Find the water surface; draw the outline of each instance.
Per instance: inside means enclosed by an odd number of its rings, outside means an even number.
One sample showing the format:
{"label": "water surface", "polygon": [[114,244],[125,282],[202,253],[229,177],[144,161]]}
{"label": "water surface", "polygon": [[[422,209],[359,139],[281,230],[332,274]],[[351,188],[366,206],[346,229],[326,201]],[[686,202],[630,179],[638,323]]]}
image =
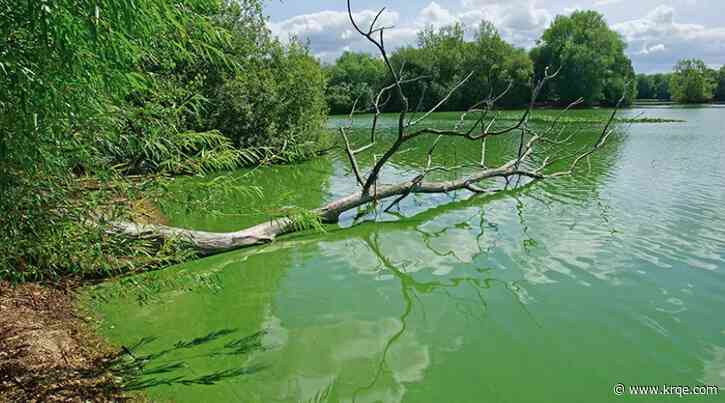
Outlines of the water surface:
{"label": "water surface", "polygon": [[[327,233],[293,235],[268,246],[221,255],[94,289],[94,305],[103,318],[102,330],[112,341],[129,347],[138,359],[148,359],[143,371],[128,388],[144,390],[152,399],[182,402],[339,402],[609,402],[629,399],[614,396],[614,384],[725,385],[725,129],[725,108],[627,110],[624,115],[682,119],[681,123],[633,124],[575,177],[541,183],[489,197],[468,194],[412,196],[391,213],[368,212],[346,214],[339,226],[329,226]],[[183,203],[168,201],[163,208],[176,225],[215,231],[234,230],[270,217],[285,207],[313,208],[355,190],[344,157],[335,155],[303,164],[240,172],[240,177],[263,188],[265,197],[233,194],[215,201],[206,211],[189,211]],[[409,177],[425,163],[425,140],[406,152],[383,174],[387,182]],[[446,140],[438,151],[441,164],[477,159],[477,146]],[[491,165],[508,157],[516,143],[504,140],[490,143]],[[177,192],[193,195],[194,183],[180,181]],[[724,396],[678,399],[688,401],[725,401]],[[433,123],[447,125],[453,115],[439,114]],[[583,145],[596,134],[591,127],[581,141]],[[586,116],[605,116],[607,111],[585,111]],[[671,396],[644,401],[674,401]]]}

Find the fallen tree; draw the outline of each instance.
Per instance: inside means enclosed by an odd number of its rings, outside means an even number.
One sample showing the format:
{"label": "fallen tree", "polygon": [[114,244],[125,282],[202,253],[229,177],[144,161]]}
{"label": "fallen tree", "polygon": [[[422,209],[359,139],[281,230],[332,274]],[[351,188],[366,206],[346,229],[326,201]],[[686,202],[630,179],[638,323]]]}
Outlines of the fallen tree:
{"label": "fallen tree", "polygon": [[[543,76],[533,87],[529,105],[515,124],[505,127],[496,127],[495,105],[511,90],[512,83],[498,95],[490,93],[487,98],[476,103],[461,115],[455,127],[444,129],[423,126],[424,122],[452,97],[456,91],[468,82],[473,72],[461,80],[431,109],[421,112],[411,108],[404,88],[406,84],[427,79],[424,77],[406,77],[404,66],[394,67],[390,60],[385,45],[385,32],[392,27],[377,27],[377,23],[384,9],[377,14],[367,30],[363,30],[355,19],[348,0],[347,4],[350,21],[355,30],[378,49],[393,83],[381,89],[368,107],[358,110],[356,102],[350,114],[350,125],[339,129],[354,178],[360,190],[310,212],[310,217],[325,223],[335,223],[343,213],[371,203],[379,204],[386,200],[396,198],[384,209],[388,211],[412,194],[431,193],[445,193],[461,190],[467,190],[474,193],[492,193],[519,186],[524,177],[528,183],[575,174],[578,165],[604,146],[614,130],[613,125],[618,109],[625,97],[620,99],[601,132],[588,147],[573,154],[561,155],[561,149],[577,135],[577,131],[567,132],[567,125],[559,125],[559,118],[542,130],[536,130],[529,125],[529,119],[543,86],[557,76],[558,72],[550,73],[548,68]],[[299,217],[291,216],[274,219],[240,231],[228,233],[216,233],[183,229],[160,225],[149,225],[126,222],[115,222],[108,224],[110,233],[135,238],[162,239],[180,239],[186,241],[203,254],[212,254],[272,242],[276,237],[303,229]],[[406,143],[423,136],[435,136],[435,140],[428,151],[424,169],[414,178],[395,184],[379,183],[381,172]],[[397,121],[396,139],[366,173],[361,170],[357,157],[371,150],[378,142],[379,122],[383,106],[395,96],[402,106]],[[433,156],[440,141],[447,137],[456,137],[480,145],[481,157],[477,164],[468,164],[452,167],[432,165]],[[487,138],[517,135],[518,151],[515,157],[496,167],[486,167],[486,150]],[[369,143],[353,149],[348,133],[355,115],[362,112],[372,112]],[[526,168],[536,147],[542,143],[548,145],[543,151],[548,154],[538,166]],[[425,179],[433,172],[466,173],[459,178],[446,181],[433,181]],[[480,186],[481,182],[497,178],[506,181],[503,189],[488,189]],[[565,170],[547,172],[554,163],[570,160]],[[560,116],[582,102],[580,98],[561,111]],[[415,112],[420,112],[420,116],[413,116]]]}

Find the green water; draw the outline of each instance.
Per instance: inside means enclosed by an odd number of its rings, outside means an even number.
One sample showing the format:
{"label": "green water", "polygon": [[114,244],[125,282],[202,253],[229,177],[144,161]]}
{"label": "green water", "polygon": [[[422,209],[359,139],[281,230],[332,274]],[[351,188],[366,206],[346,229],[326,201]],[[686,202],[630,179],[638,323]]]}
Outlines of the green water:
{"label": "green water", "polygon": [[[725,385],[725,108],[629,110],[623,114],[686,120],[682,123],[634,124],[582,169],[582,176],[541,183],[493,197],[472,197],[467,193],[410,197],[393,214],[367,213],[353,227],[354,211],[325,233],[292,235],[269,246],[212,257],[141,278],[134,278],[93,289],[94,306],[103,319],[102,331],[113,341],[131,348],[138,359],[148,359],[142,373],[127,387],[143,391],[153,400],[187,402],[526,402],[725,401],[725,396],[627,398],[614,395],[614,384]],[[163,208],[176,225],[209,230],[231,230],[265,219],[282,207],[315,207],[355,189],[343,157],[332,155],[316,162],[238,173],[241,179],[264,187],[264,200],[250,195],[227,195],[202,212],[170,201]],[[410,176],[425,162],[423,141],[401,155],[383,175],[387,182]],[[477,159],[477,146],[446,140],[439,151],[441,164]],[[491,143],[489,164],[504,160],[516,146],[504,140]],[[194,194],[194,179],[177,182],[177,193]],[[450,124],[451,115],[436,115],[435,124]],[[595,134],[585,129],[582,144]],[[607,113],[585,111],[587,117]]]}

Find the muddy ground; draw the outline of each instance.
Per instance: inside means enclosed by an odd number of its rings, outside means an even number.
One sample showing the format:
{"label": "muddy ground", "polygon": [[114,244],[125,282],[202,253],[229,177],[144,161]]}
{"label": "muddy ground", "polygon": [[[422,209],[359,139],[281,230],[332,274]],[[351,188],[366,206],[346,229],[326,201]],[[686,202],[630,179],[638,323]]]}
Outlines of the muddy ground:
{"label": "muddy ground", "polygon": [[72,286],[42,286],[35,284],[25,284],[14,287],[6,283],[0,283],[0,402],[97,402],[126,401],[110,369],[110,364],[119,355],[95,334],[89,318],[84,318],[75,308]]}

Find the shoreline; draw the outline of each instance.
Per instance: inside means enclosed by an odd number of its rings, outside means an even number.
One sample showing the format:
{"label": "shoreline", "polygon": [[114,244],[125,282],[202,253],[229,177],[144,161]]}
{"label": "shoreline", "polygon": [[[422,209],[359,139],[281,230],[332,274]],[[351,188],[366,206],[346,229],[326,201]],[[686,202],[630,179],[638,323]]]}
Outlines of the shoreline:
{"label": "shoreline", "polygon": [[107,402],[130,401],[129,397],[124,395],[117,380],[110,370],[111,364],[120,354],[95,331],[91,317],[85,316],[77,304],[77,284],[45,285],[31,283],[14,286],[8,283],[0,283],[0,402]]}

